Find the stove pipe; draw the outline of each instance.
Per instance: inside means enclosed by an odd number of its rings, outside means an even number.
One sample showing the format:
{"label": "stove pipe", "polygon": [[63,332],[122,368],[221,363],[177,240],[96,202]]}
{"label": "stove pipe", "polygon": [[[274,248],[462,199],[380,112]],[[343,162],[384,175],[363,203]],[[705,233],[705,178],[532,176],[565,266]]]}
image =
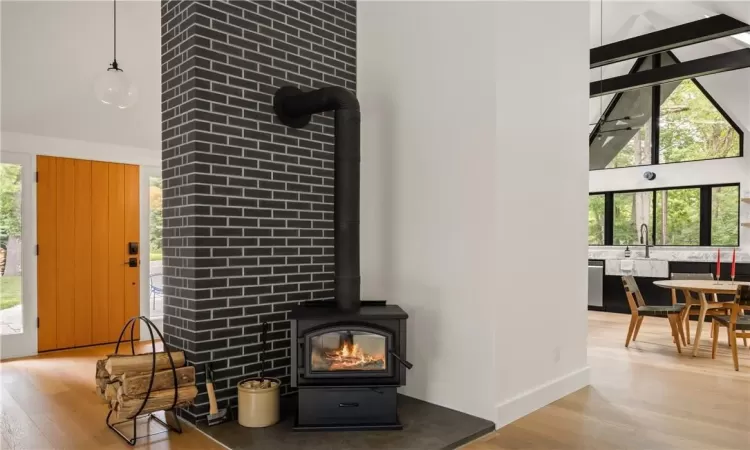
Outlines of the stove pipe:
{"label": "stove pipe", "polygon": [[357,311],[360,307],[359,199],[360,179],[360,117],[359,102],[353,93],[341,87],[325,87],[306,93],[293,86],[279,88],[274,97],[274,109],[281,122],[293,128],[301,128],[308,124],[313,114],[334,110],[335,121],[334,174],[334,227],[335,299],[340,310],[350,312]]}

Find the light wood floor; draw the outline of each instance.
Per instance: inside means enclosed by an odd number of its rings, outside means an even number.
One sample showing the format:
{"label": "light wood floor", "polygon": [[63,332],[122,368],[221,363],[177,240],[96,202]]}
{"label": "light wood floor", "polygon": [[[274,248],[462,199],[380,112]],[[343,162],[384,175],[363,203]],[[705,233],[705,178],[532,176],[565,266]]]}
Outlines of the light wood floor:
{"label": "light wood floor", "polygon": [[[36,357],[9,361],[0,363],[0,446],[3,450],[18,449],[121,449],[132,448],[105,426],[107,407],[94,391],[95,360],[113,352],[114,346],[98,346],[73,350],[49,353]],[[139,439],[137,448],[166,449],[220,449],[224,448],[192,427],[185,425],[182,434],[164,433],[145,439]],[[151,350],[149,345],[139,345],[139,353]],[[145,425],[139,427],[139,433],[149,434]],[[132,425],[126,428],[126,434],[132,433]]]}
{"label": "light wood floor", "polygon": [[[466,447],[470,450],[613,450],[681,450],[750,449],[750,350],[743,348],[740,353],[740,372],[734,372],[725,333],[721,334],[721,342],[716,360],[710,360],[710,341],[704,336],[699,357],[692,358],[687,350],[680,356],[672,343],[667,319],[645,318],[636,343],[626,350],[624,344],[629,315],[590,312],[589,317],[589,361],[592,368],[592,385],[533,413]],[[120,449],[131,448],[105,426],[106,406],[100,402],[93,389],[94,363],[97,358],[112,351],[112,347],[92,347],[0,363],[0,445],[2,449],[33,449],[56,448],[87,449]],[[139,448],[170,449],[209,449],[222,447],[187,425],[183,434],[163,434],[139,442]]]}
{"label": "light wood floor", "polygon": [[[624,345],[630,315],[590,312],[588,356],[592,372],[590,386],[551,404],[478,441],[466,446],[466,450],[572,450],[589,449],[678,450],[750,449],[750,350],[740,346],[740,372],[734,371],[724,328],[720,336],[720,342],[716,360],[710,360],[710,333],[704,332],[699,355],[695,359],[684,348],[682,356],[676,353],[667,319],[645,317],[636,342],[626,349]],[[693,337],[696,325],[692,322]]]}

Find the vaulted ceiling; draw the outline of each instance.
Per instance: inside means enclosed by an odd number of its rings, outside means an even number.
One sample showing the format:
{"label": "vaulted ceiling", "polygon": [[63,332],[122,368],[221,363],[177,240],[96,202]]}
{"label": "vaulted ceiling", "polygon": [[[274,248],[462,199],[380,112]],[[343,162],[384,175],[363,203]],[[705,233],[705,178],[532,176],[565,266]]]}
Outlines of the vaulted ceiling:
{"label": "vaulted ceiling", "polygon": [[[590,47],[595,47],[701,19],[718,14],[726,14],[744,22],[750,23],[750,2],[683,2],[671,1],[649,2],[629,2],[607,0],[591,2],[590,25]],[[699,78],[703,85],[737,122],[750,127],[750,77],[747,70],[736,71]],[[675,50],[674,52],[681,61],[685,61],[749,47],[749,45],[730,37],[720,39]],[[635,61],[626,61],[590,71],[590,81],[626,74],[631,68]],[[590,123],[594,123],[600,116],[613,96],[605,96],[590,99]]]}

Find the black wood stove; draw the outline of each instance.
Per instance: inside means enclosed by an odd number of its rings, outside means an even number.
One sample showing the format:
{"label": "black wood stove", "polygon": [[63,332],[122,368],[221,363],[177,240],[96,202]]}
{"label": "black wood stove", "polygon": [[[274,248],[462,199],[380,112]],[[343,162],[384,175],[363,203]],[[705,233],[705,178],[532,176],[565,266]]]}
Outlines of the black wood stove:
{"label": "black wood stove", "polygon": [[352,93],[342,88],[328,87],[305,93],[295,87],[287,86],[278,90],[274,98],[274,109],[281,122],[291,127],[300,128],[309,123],[312,114],[333,110],[335,119],[334,180],[335,302],[310,302],[290,312],[292,348],[292,386],[298,388],[298,410],[295,430],[402,429],[397,412],[397,387],[405,384],[405,372],[412,367],[406,359],[406,314],[400,307],[380,301],[360,301],[359,248],[359,204],[360,120],[359,103]]}
{"label": "black wood stove", "polygon": [[297,341],[292,343],[292,386],[298,388],[298,404],[297,429],[353,429],[401,429],[396,406],[397,387],[404,384],[406,368],[412,367],[404,358],[406,349],[406,313],[398,306],[365,301],[356,313],[342,312],[336,304],[304,305],[290,313],[292,324],[291,337]]}

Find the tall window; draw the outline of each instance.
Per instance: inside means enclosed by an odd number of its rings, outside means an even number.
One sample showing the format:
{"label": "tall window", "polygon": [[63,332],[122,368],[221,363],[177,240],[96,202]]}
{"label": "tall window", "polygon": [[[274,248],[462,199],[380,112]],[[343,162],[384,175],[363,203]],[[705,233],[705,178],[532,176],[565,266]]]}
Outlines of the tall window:
{"label": "tall window", "polygon": [[[656,191],[655,195],[656,201],[655,222],[655,245],[670,245],[687,246],[700,245],[700,189],[695,187],[690,189],[668,189]],[[737,222],[734,227],[737,228]]]}
{"label": "tall window", "polygon": [[21,208],[22,196],[22,166],[16,164],[0,163],[0,335],[18,334],[23,332],[23,297],[22,288],[23,284],[22,245],[22,212]]}
{"label": "tall window", "polygon": [[735,185],[707,186],[639,191],[589,194],[589,245],[635,245],[641,243],[641,238],[648,228],[648,240],[656,245],[675,246],[739,246],[739,186]]}
{"label": "tall window", "polygon": [[712,245],[735,246],[739,246],[739,231],[737,225],[739,221],[739,209],[738,205],[739,191],[739,186],[725,186],[721,187],[714,187],[711,191],[711,239]]}
{"label": "tall window", "polygon": [[162,236],[162,224],[163,220],[162,211],[162,181],[161,177],[149,177],[149,283],[150,317],[151,319],[163,316],[163,276],[162,261],[163,257]]}
{"label": "tall window", "polygon": [[641,225],[646,224],[650,230],[653,216],[653,197],[651,192],[644,191],[642,192],[616,193],[614,195],[613,241],[614,245],[630,245],[639,243],[641,234]]}
{"label": "tall window", "polygon": [[[742,132],[706,91],[695,79],[688,79],[651,87],[631,90],[616,94],[600,119],[590,133],[590,169],[616,168],[655,164],[692,161],[742,156]],[[671,52],[639,59],[634,65],[632,73],[677,63],[676,58]]]}
{"label": "tall window", "polygon": [[599,195],[589,195],[589,245],[604,245],[605,217],[605,197],[603,193]]}

